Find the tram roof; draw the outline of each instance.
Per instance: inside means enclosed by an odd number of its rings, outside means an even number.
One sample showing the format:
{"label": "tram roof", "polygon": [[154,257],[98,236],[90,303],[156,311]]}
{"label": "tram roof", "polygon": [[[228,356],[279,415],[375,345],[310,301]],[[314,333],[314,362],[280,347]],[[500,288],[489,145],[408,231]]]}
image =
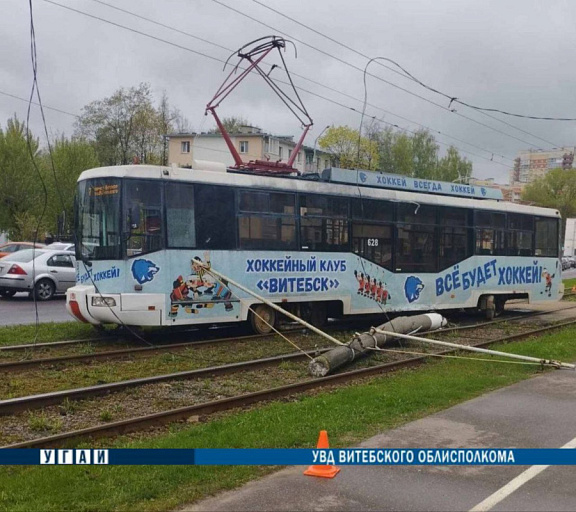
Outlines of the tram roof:
{"label": "tram roof", "polygon": [[[481,199],[474,197],[458,197],[454,195],[442,195],[437,193],[424,191],[420,192],[394,188],[381,188],[373,186],[363,186],[352,181],[345,173],[341,174],[339,180],[330,179],[334,174],[339,175],[339,171],[348,171],[334,168],[325,170],[322,178],[314,180],[297,177],[281,177],[247,173],[197,169],[144,165],[126,165],[95,168],[83,172],[78,179],[79,182],[87,179],[113,177],[120,178],[160,179],[168,181],[194,182],[218,185],[229,185],[250,188],[303,192],[387,200],[466,208],[471,208],[521,213],[551,217],[560,217],[559,211],[552,209],[525,205],[492,199]],[[385,176],[396,176],[382,173],[373,173]],[[406,178],[397,174],[397,178]],[[349,171],[353,173],[362,171]]]}

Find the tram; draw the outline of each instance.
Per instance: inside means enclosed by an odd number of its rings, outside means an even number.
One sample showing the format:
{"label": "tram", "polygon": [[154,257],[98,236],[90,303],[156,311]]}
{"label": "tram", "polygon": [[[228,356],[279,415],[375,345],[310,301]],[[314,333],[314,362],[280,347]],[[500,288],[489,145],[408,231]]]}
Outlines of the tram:
{"label": "tram", "polygon": [[332,168],[315,175],[291,176],[269,176],[233,170],[216,163],[197,164],[193,169],[139,165],[97,168],[83,172],[78,181],[75,212],[77,283],[67,291],[67,309],[77,320],[90,323],[153,326],[250,322],[255,331],[263,333],[271,329],[259,316],[274,324],[279,313],[209,272],[207,266],[319,326],[328,318],[362,314],[471,308],[481,310],[490,318],[501,311],[508,299],[525,298],[530,302],[559,301],[563,292],[559,254],[560,216],[559,211],[505,202],[497,189],[418,179],[377,172]]}

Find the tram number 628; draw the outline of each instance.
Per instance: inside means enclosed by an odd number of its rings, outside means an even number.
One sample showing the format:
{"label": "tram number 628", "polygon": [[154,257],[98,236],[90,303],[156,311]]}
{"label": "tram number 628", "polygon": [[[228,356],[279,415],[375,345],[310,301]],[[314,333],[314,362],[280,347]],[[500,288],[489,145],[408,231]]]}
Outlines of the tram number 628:
{"label": "tram number 628", "polygon": [[376,238],[371,238],[367,239],[367,245],[370,247],[377,247],[378,245],[379,240]]}

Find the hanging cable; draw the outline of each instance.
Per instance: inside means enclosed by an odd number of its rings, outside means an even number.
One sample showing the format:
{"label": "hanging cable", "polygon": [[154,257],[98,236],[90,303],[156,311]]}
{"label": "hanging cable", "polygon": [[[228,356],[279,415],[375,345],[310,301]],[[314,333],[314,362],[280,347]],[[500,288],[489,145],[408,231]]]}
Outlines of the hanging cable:
{"label": "hanging cable", "polygon": [[[169,41],[131,28],[126,26],[67,6],[51,0],[42,0],[48,3],[97,20],[129,31],[168,45],[203,56],[217,62],[224,64],[226,61]],[[353,112],[359,113],[357,109],[343,104],[339,102],[300,87],[296,86],[299,90]],[[462,152],[470,154],[489,161],[486,157],[459,148]],[[399,128],[397,125],[387,122],[382,119],[377,119],[381,122],[392,127]],[[292,73],[298,77],[313,82],[315,82],[305,77]],[[481,148],[477,148],[492,154],[494,152]],[[280,83],[287,85],[288,83],[281,80],[276,80]],[[449,144],[437,141],[440,144],[449,146]],[[493,130],[495,129],[486,125],[478,123]],[[400,118],[402,117],[393,113],[387,112]],[[436,133],[442,133],[433,129],[429,129]],[[470,142],[461,141],[471,146]],[[416,122],[403,118],[408,121],[417,124]],[[531,145],[533,145],[522,140],[521,142]],[[498,162],[493,162],[499,165],[505,165]],[[430,128],[420,125],[427,129]],[[448,134],[442,134],[449,137]],[[478,124],[477,120],[473,120]],[[507,160],[513,161],[511,158]],[[504,166],[508,168],[512,167]]]}
{"label": "hanging cable", "polygon": [[[335,39],[313,28],[308,25],[285,14],[280,11],[269,6],[258,0],[251,0],[255,3],[285,18],[334,43],[366,59],[370,59],[369,56]],[[487,109],[482,109],[477,111],[494,120],[535,138],[553,146],[558,146],[558,145],[534,134],[491,115],[487,114]],[[388,61],[399,67],[403,72],[397,70],[380,62],[377,64],[404,78],[412,79],[409,73],[408,73],[395,62],[388,58]],[[471,108],[474,107],[461,102],[460,103]],[[449,96],[447,98],[456,100],[458,98],[452,98]]]}
{"label": "hanging cable", "polygon": [[[521,142],[531,147],[536,146],[532,143],[524,140],[465,115],[409,90],[395,83],[373,74],[369,74],[374,78],[395,88],[429,103],[445,111],[450,112],[459,117],[463,118],[501,134]],[[268,28],[284,35],[316,51],[358,71],[363,72],[362,68],[355,65],[336,56],[307,43],[285,32],[241,11],[230,6],[219,0],[211,0],[214,2],[236,13]]]}
{"label": "hanging cable", "polygon": [[[39,333],[39,315],[35,285],[36,271],[36,267],[35,263],[36,257],[36,245],[40,228],[48,206],[48,193],[44,178],[36,162],[36,156],[32,147],[32,138],[29,127],[30,123],[31,106],[35,93],[41,106],[41,97],[38,89],[37,76],[37,57],[35,32],[32,0],[29,0],[30,34],[30,46],[33,80],[28,104],[26,120],[26,138],[29,154],[34,168],[39,178],[41,185],[44,197],[42,209],[36,226],[32,248],[32,272],[33,276],[32,283],[32,293],[35,315],[35,332],[33,344],[36,344]],[[42,118],[45,124],[44,114]]]}
{"label": "hanging cable", "polygon": [[[224,50],[228,52],[233,52],[233,49],[227,47],[185,31],[179,29],[162,23],[134,12],[112,5],[101,0],[90,0],[94,2],[108,7],[143,20],[150,23],[200,41]],[[485,149],[474,144],[463,140],[417,122],[406,118],[400,115],[371,104],[367,104],[371,107],[409,122],[417,125],[427,130],[452,139],[493,155],[495,153],[491,150]],[[349,98],[356,101],[362,101],[353,96],[304,76],[292,71],[291,75],[331,91]],[[510,158],[502,155],[498,155],[500,158],[512,161],[514,160]],[[393,68],[386,68],[395,71]],[[531,135],[529,132],[524,133]]]}

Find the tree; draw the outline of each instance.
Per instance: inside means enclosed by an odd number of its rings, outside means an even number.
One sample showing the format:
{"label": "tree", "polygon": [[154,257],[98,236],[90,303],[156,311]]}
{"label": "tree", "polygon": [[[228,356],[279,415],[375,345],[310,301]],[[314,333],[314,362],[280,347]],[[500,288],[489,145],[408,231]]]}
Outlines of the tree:
{"label": "tree", "polygon": [[425,179],[434,179],[446,181],[459,181],[466,184],[472,173],[472,162],[460,156],[456,148],[451,146],[444,157],[439,158],[439,147],[433,135],[426,130],[419,130],[411,134],[395,131],[391,127],[379,132],[377,139],[380,167],[381,171]]}
{"label": "tree", "polygon": [[163,159],[163,149],[165,142],[165,135],[171,131],[173,116],[170,112],[166,95],[164,94],[159,108],[155,109],[149,84],[142,83],[137,87],[121,88],[108,98],[95,101],[85,106],[76,127],[76,134],[93,142],[99,159],[103,165],[124,165],[137,161],[141,163],[160,163]]}
{"label": "tree", "polygon": [[339,166],[345,168],[360,168],[370,170],[378,169],[378,145],[376,141],[366,137],[361,137],[359,149],[358,131],[346,126],[339,126],[337,127],[330,127],[326,132],[324,136],[319,139],[318,143],[321,148],[330,153]]}
{"label": "tree", "polygon": [[456,148],[450,146],[447,151],[447,154],[439,160],[434,179],[452,182],[468,183],[468,181],[472,174],[472,162],[460,156]]}
{"label": "tree", "polygon": [[[38,173],[43,171],[39,168],[35,168],[33,158],[37,158],[39,154],[39,141],[29,132],[30,144],[29,148],[24,124],[15,116],[8,120],[5,130],[0,127],[0,231],[7,231],[11,239],[20,240],[29,240],[34,238],[33,234],[37,231],[43,236],[43,226],[39,226],[39,222],[44,206],[44,192],[41,180]],[[29,227],[34,225],[35,229]]]}
{"label": "tree", "polygon": [[161,165],[167,165],[168,161],[168,136],[176,124],[180,124],[183,120],[180,112],[176,109],[170,107],[166,92],[164,90],[158,109],[158,114],[157,118],[158,128],[162,136],[161,153]]}
{"label": "tree", "polygon": [[79,138],[67,139],[62,136],[53,143],[51,156],[47,151],[42,152],[41,164],[48,192],[48,206],[46,214],[48,231],[54,234],[67,235],[72,227],[74,196],[76,191],[78,177],[83,171],[100,165],[93,145],[84,139]]}
{"label": "tree", "polygon": [[382,171],[426,179],[436,179],[438,152],[439,148],[433,136],[427,130],[420,130],[411,135],[404,132],[398,132],[388,128],[381,131],[378,137],[379,160]]}
{"label": "tree", "polygon": [[[221,120],[222,125],[223,125],[228,133],[239,133],[241,126],[251,126],[248,120],[243,117],[239,116],[231,116],[227,117],[223,117]],[[218,127],[215,127],[208,131],[208,133],[219,133],[220,131]]]}
{"label": "tree", "polygon": [[522,200],[538,206],[553,208],[559,210],[562,217],[562,240],[564,236],[566,219],[576,215],[576,173],[572,170],[559,168],[551,170],[544,176],[527,185],[522,192]]}
{"label": "tree", "polygon": [[427,130],[418,130],[411,138],[413,170],[413,176],[417,178],[432,179],[439,179],[436,172],[437,168],[438,155],[439,147],[434,138]]}

